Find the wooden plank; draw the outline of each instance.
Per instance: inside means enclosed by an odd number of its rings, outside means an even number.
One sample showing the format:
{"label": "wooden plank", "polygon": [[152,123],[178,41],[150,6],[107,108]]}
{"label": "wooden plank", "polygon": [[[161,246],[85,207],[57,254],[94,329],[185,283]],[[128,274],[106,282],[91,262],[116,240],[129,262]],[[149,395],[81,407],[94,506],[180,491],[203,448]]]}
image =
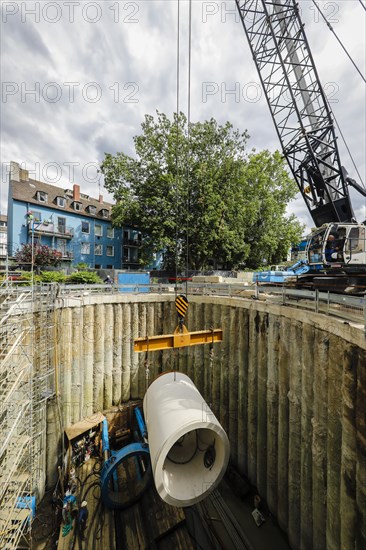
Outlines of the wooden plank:
{"label": "wooden plank", "polygon": [[140,503],[136,503],[136,504],[122,511],[115,512],[118,514],[116,537],[119,542],[119,548],[144,549],[148,548],[148,540],[146,536],[146,523],[150,520],[141,512]]}
{"label": "wooden plank", "polygon": [[[71,531],[63,538],[62,533],[63,523],[61,526],[58,545],[58,550],[68,550],[74,545],[75,550],[79,550],[83,549],[92,548],[95,541],[100,544],[99,548],[102,550],[104,548],[102,542],[103,539],[99,521],[101,514],[101,506],[99,480],[99,476],[93,474],[93,469],[98,460],[93,457],[77,469],[76,475],[80,479],[82,487],[82,492],[78,486],[77,502],[79,506],[83,500],[87,500],[89,513],[87,527],[85,531],[85,542],[79,539],[76,521],[73,521]],[[98,550],[97,544],[95,549]]]}
{"label": "wooden plank", "polygon": [[198,547],[193,543],[188,531],[184,525],[177,526],[174,531],[167,533],[164,537],[159,540],[158,546],[159,550],[170,550],[174,547],[174,550],[194,550]]}
{"label": "wooden plank", "polygon": [[69,440],[70,441],[88,431],[99,425],[105,418],[105,417],[101,412],[97,412],[90,416],[85,418],[81,421],[70,426],[65,429],[65,433]]}
{"label": "wooden plank", "polygon": [[108,550],[116,550],[116,537],[115,528],[114,511],[106,508],[102,508],[102,514],[104,514],[102,526],[102,535],[96,546],[96,550],[106,550],[108,547]]}

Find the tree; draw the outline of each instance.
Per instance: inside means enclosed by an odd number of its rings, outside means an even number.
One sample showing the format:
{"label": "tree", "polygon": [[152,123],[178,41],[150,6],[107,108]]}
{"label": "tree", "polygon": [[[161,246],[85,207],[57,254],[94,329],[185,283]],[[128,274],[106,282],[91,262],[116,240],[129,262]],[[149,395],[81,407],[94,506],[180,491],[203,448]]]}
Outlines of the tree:
{"label": "tree", "polygon": [[56,266],[60,264],[62,256],[62,253],[45,245],[34,244],[28,243],[30,244],[23,244],[14,256],[16,261],[20,264],[28,264],[36,266]]}
{"label": "tree", "polygon": [[101,169],[105,177],[105,186],[115,197],[116,203],[112,211],[112,221],[117,228],[126,225],[135,226],[143,230],[142,261],[147,262],[151,253],[164,251],[164,268],[184,268],[187,262],[189,269],[205,269],[214,262],[228,269],[243,267],[256,268],[265,260],[272,262],[286,254],[291,243],[300,241],[302,227],[294,217],[285,215],[286,205],[296,195],[297,187],[286,171],[284,161],[278,152],[273,154],[266,152],[246,154],[248,134],[234,129],[230,122],[220,126],[214,119],[190,124],[188,129],[185,114],[175,114],[172,121],[164,114],[157,111],[157,118],[146,114],[142,127],[142,133],[134,138],[136,155],[134,159],[122,152],[113,155],[106,153]]}

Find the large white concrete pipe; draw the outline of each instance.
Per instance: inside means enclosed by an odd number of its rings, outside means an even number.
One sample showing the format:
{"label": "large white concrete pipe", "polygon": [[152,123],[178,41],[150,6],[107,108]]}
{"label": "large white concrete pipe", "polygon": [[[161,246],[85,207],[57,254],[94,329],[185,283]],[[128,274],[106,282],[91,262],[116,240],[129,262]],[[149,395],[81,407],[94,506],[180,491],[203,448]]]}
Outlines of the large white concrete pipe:
{"label": "large white concrete pipe", "polygon": [[218,485],[224,474],[229,460],[230,448],[228,437],[213,413],[189,377],[179,372],[167,372],[157,378],[149,387],[144,397],[143,406],[148,435],[153,475],[158,494],[168,504],[176,506],[191,506],[204,498]]}

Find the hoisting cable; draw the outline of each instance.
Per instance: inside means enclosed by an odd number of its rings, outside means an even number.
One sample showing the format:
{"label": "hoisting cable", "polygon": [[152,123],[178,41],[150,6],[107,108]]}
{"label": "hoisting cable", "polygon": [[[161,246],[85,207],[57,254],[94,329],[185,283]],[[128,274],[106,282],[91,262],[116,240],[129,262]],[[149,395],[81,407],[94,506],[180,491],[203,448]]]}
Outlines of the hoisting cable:
{"label": "hoisting cable", "polygon": [[366,11],[366,4],[363,3],[363,0],[359,0],[360,3],[364,10]]}
{"label": "hoisting cable", "polygon": [[[334,120],[340,135],[348,153],[354,168],[358,176],[360,184],[365,188],[365,184],[362,179],[362,177],[358,169],[351,152],[347,143],[340,127],[337,120],[333,110],[331,110]],[[329,108],[329,104],[329,100],[328,103]]]}
{"label": "hoisting cable", "polygon": [[180,98],[180,0],[177,0],[177,40],[176,63],[176,175],[175,179],[176,183],[176,194],[175,198],[176,202],[176,210],[175,253],[175,295],[177,296],[178,263],[179,253],[179,214],[178,210],[179,206],[179,120]]}
{"label": "hoisting cable", "polygon": [[210,406],[212,410],[213,408],[213,373],[214,351],[214,328],[212,325],[210,328],[212,336],[212,340],[209,351],[209,390],[208,395],[210,399]]}
{"label": "hoisting cable", "polygon": [[322,17],[328,27],[332,32],[348,57],[365,83],[366,83],[366,79],[365,78],[348,52],[335,32],[332,26],[328,21],[320,8],[318,4],[315,0],[311,0],[316,8]]}
{"label": "hoisting cable", "polygon": [[187,99],[188,103],[187,108],[187,153],[188,157],[186,165],[187,173],[186,181],[187,182],[186,216],[186,290],[185,288],[186,296],[188,293],[188,280],[189,258],[189,205],[190,183],[190,154],[191,150],[190,143],[191,110],[191,65],[192,49],[191,45],[192,41],[192,0],[189,0],[189,13],[188,56],[188,90]]}

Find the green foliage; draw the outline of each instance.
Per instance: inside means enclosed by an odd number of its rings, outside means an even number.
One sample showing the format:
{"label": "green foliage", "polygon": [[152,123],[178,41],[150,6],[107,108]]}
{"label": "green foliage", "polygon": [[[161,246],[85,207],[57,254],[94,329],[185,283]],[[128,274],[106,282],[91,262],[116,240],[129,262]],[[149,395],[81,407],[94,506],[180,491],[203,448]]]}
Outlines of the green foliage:
{"label": "green foliage", "polygon": [[63,272],[55,271],[44,271],[39,274],[36,274],[28,271],[24,271],[14,283],[23,286],[30,286],[33,279],[33,284],[48,283],[71,284],[99,284],[103,282],[101,278],[96,273],[87,271],[79,271],[67,276]]}
{"label": "green foliage", "polygon": [[16,282],[16,284],[18,284],[22,286],[30,286],[33,281],[34,286],[41,283],[41,276],[34,273],[27,271],[28,272],[24,272],[26,271],[22,272],[19,278]]}
{"label": "green foliage", "polygon": [[286,206],[295,196],[297,189],[295,182],[289,177],[284,161],[278,152],[246,153],[247,131],[241,133],[230,124],[220,125],[214,120],[191,124],[188,132],[186,117],[180,112],[171,122],[165,114],[157,112],[157,117],[146,115],[142,127],[142,134],[134,138],[136,158],[130,157],[124,153],[106,154],[101,168],[104,175],[106,188],[113,193],[117,203],[112,210],[113,224],[117,227],[127,225],[140,227],[144,232],[141,250],[142,260],[147,263],[153,253],[164,251],[164,267],[168,269],[177,266],[179,270],[185,266],[187,256],[190,269],[205,269],[214,261],[228,269],[255,268],[264,262],[277,263],[285,258],[291,243],[300,242],[302,227],[294,216],[286,216]]}
{"label": "green foliage", "polygon": [[72,274],[66,277],[66,284],[99,284],[103,282],[101,278],[95,273],[93,272],[83,271],[79,271],[77,272]]}
{"label": "green foliage", "polygon": [[89,267],[87,263],[83,262],[79,262],[75,267],[79,270],[85,270]]}
{"label": "green foliage", "polygon": [[46,245],[34,244],[28,243],[30,244],[23,244],[20,249],[14,256],[17,263],[22,264],[28,264],[36,266],[56,266],[60,264],[62,256],[62,253]]}
{"label": "green foliage", "polygon": [[22,272],[17,282],[21,284],[27,283],[30,284],[32,280],[34,284],[47,283],[64,283],[66,279],[66,275],[62,272],[56,271],[44,271],[39,274],[33,273],[33,278],[32,277],[32,272]]}
{"label": "green foliage", "polygon": [[53,283],[53,282],[62,284],[63,283],[64,283],[66,279],[66,275],[62,272],[58,271],[43,271],[45,272],[41,272],[40,276],[43,283]]}
{"label": "green foliage", "polygon": [[285,161],[277,150],[274,154],[266,150],[250,154],[243,170],[243,186],[246,197],[245,206],[245,211],[247,219],[246,234],[250,236],[252,244],[250,251],[246,259],[246,266],[254,269],[258,267],[266,260],[266,265],[283,263],[292,244],[299,242],[303,231],[303,227],[294,215],[286,215],[286,208],[288,204],[295,196],[297,192],[296,184],[288,175]]}

